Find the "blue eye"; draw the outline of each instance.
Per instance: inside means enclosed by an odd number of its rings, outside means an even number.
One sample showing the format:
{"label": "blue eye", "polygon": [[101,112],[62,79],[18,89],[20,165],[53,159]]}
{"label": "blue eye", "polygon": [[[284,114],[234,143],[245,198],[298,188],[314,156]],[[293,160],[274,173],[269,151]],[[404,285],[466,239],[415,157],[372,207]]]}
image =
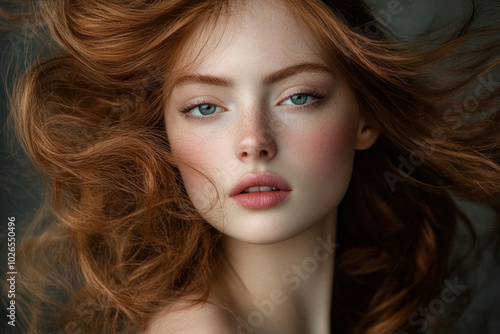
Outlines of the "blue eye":
{"label": "blue eye", "polygon": [[203,104],[205,105],[200,105],[192,109],[195,111],[199,111],[201,115],[208,115],[212,114],[216,112],[218,107],[214,105],[208,104]]}
{"label": "blue eye", "polygon": [[321,99],[322,97],[321,96],[309,93],[299,93],[301,94],[296,94],[292,96],[291,96],[282,102],[282,104],[288,105],[292,105],[301,106],[311,102],[317,99]]}
{"label": "blue eye", "polygon": [[289,98],[292,103],[296,105],[302,105],[306,103],[310,97],[310,96],[303,94],[297,94],[299,95],[295,95]]}
{"label": "blue eye", "polygon": [[223,108],[217,106],[212,104],[201,104],[200,103],[193,105],[189,105],[182,109],[181,112],[188,114],[191,116],[197,117],[210,116],[215,113],[223,109]]}

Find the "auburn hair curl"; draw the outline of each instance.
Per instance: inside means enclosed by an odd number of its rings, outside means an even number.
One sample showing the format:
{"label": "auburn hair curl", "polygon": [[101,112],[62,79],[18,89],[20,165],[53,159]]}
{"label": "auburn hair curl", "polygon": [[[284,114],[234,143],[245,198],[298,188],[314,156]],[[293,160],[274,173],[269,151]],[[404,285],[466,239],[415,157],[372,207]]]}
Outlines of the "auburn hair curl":
{"label": "auburn hair curl", "polygon": [[[44,210],[24,238],[18,264],[18,285],[27,333],[41,333],[60,329],[65,333],[132,333],[146,329],[152,316],[176,300],[194,294],[201,297],[194,302],[206,302],[213,275],[221,262],[220,233],[203,220],[188,198],[166,138],[163,107],[185,45],[198,29],[209,29],[231,15],[231,0],[38,0],[27,14],[2,13],[5,20],[31,22],[45,29],[51,53],[33,62],[14,86],[10,118],[24,149],[43,175],[48,189]],[[467,99],[467,89],[499,65],[500,26],[475,27],[476,2],[459,30],[445,38],[425,36],[408,43],[397,40],[373,16],[362,1],[332,0],[289,0],[284,2],[296,18],[320,41],[328,61],[343,73],[356,93],[364,114],[377,122],[382,134],[369,150],[356,152],[352,181],[339,209],[338,241],[342,246],[337,249],[331,328],[336,333],[382,333],[417,332],[408,322],[410,315],[439,295],[444,279],[456,268],[448,259],[458,218],[470,222],[454,201],[455,196],[485,201],[498,212],[500,181],[499,119],[499,89],[485,92],[464,110],[454,107]]]}

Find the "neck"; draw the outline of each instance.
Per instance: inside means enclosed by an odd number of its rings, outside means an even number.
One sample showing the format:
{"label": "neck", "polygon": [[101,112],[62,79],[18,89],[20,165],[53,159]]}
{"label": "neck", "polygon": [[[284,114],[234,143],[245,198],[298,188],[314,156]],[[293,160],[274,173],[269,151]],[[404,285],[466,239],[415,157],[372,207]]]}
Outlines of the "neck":
{"label": "neck", "polygon": [[244,242],[225,236],[223,240],[223,247],[226,258],[220,277],[221,286],[224,286],[223,294],[226,301],[237,308],[238,333],[299,333],[326,334],[330,333],[330,321],[335,249],[336,211],[331,215],[294,238],[270,245],[257,245]]}

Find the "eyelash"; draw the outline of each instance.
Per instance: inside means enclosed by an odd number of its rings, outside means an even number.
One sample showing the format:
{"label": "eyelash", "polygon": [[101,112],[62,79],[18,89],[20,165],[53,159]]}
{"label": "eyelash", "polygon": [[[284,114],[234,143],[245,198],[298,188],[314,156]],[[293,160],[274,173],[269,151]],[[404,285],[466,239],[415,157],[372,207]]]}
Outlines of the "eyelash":
{"label": "eyelash", "polygon": [[315,99],[311,102],[303,105],[297,105],[293,106],[294,109],[299,110],[305,109],[317,104],[321,100],[325,97],[315,91],[307,89],[304,90],[300,90],[291,94],[286,98],[281,102],[283,102],[289,99],[294,96],[299,95],[307,95],[312,97]]}
{"label": "eyelash", "polygon": [[214,105],[209,102],[205,100],[199,100],[187,104],[178,110],[187,118],[187,119],[199,121],[204,121],[213,117],[216,113],[206,116],[194,116],[188,112],[195,108],[204,105]]}
{"label": "eyelash", "polygon": [[[205,100],[199,100],[187,104],[179,109],[180,113],[181,111],[187,119],[199,121],[205,121],[215,116],[217,113],[212,114],[207,116],[195,116],[189,113],[193,109],[200,106],[205,105],[212,105],[217,106]],[[324,98],[324,96],[312,90],[300,90],[289,95],[282,101],[285,101],[296,95],[307,95],[312,97],[316,99],[309,103],[302,105],[298,105],[292,107],[297,110],[301,110],[309,107],[316,104],[319,101]]]}

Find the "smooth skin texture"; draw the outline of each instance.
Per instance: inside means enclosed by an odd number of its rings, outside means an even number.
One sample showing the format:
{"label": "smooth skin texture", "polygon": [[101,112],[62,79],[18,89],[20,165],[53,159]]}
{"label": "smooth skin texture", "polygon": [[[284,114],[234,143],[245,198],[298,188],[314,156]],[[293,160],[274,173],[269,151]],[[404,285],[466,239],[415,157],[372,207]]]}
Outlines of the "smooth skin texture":
{"label": "smooth skin texture", "polygon": [[[232,325],[220,320],[227,317],[203,317],[204,307],[183,311],[185,316],[161,316],[154,323],[159,333],[170,332],[161,323],[172,323],[173,319],[208,318],[206,327],[224,329],[233,326],[235,332],[242,332],[241,321],[249,322],[259,302],[269,300],[273,292],[282,292],[284,296],[263,321],[254,321],[254,333],[329,333],[331,296],[333,279],[334,252],[314,263],[307,258],[313,258],[320,238],[326,242],[335,240],[337,208],[349,185],[355,151],[369,148],[377,138],[379,130],[362,116],[354,93],[343,76],[319,56],[323,52],[316,40],[296,21],[282,3],[260,0],[238,4],[227,24],[217,23],[215,33],[200,32],[188,45],[186,50],[199,55],[195,64],[177,81],[165,107],[166,132],[174,155],[196,165],[214,179],[222,197],[212,210],[207,210],[216,193],[208,181],[181,165],[179,169],[187,191],[197,210],[214,227],[224,233],[223,244],[228,264],[219,274],[213,288],[213,299],[237,310]],[[228,194],[240,178],[248,172],[272,172],[287,181],[293,190],[287,200],[272,208],[255,210],[240,207]],[[183,321],[176,333],[193,331],[188,321]],[[205,306],[206,312],[214,312],[211,307]],[[303,268],[309,263],[308,272]]]}

